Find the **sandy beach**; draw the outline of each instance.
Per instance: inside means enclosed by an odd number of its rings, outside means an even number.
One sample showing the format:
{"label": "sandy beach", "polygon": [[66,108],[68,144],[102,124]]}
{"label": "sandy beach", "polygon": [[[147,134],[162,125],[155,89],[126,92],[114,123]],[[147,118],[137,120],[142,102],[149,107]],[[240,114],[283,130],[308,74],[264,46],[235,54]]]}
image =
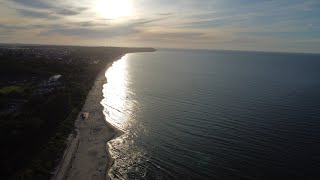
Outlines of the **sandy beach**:
{"label": "sandy beach", "polygon": [[57,180],[65,179],[76,180],[86,180],[91,179],[96,180],[109,179],[107,171],[109,169],[113,162],[109,155],[107,147],[107,142],[114,137],[121,133],[121,132],[106,122],[103,112],[103,107],[100,103],[103,97],[102,89],[104,84],[106,83],[105,72],[107,68],[100,72],[94,84],[87,97],[84,107],[82,108],[82,112],[86,113],[87,117],[83,119],[80,113],[75,123],[77,134],[73,135],[70,141],[60,165],[57,169],[57,172],[53,178]]}

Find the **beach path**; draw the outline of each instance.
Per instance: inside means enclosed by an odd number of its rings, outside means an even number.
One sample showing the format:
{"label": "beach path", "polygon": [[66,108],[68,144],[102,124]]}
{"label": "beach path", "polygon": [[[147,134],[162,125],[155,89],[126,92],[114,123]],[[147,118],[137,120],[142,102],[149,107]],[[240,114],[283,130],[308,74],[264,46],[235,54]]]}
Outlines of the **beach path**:
{"label": "beach path", "polygon": [[54,179],[61,180],[59,179],[78,180],[99,180],[108,178],[106,174],[111,164],[111,160],[108,154],[106,145],[108,141],[114,137],[116,133],[116,130],[106,122],[103,112],[103,107],[100,103],[103,97],[102,89],[104,84],[106,83],[105,70],[98,75],[98,76],[93,86],[88,95],[82,111],[88,114],[84,117],[79,115],[75,123],[76,129],[78,130],[78,134],[71,142],[64,159],[57,174]]}

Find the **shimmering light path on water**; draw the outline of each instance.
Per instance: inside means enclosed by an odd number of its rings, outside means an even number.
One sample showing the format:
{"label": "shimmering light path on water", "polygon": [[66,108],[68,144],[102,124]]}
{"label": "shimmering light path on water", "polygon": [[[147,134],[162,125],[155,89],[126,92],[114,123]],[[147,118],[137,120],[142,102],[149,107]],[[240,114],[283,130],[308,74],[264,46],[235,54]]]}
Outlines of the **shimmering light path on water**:
{"label": "shimmering light path on water", "polygon": [[136,179],[263,179],[289,178],[319,179],[320,155],[320,55],[265,53],[193,51],[159,51],[154,53],[129,54],[118,61],[105,73],[108,80],[103,90],[105,97],[102,101],[107,121],[125,132],[123,136],[111,141],[109,144],[112,155],[116,161],[109,174],[113,178]]}

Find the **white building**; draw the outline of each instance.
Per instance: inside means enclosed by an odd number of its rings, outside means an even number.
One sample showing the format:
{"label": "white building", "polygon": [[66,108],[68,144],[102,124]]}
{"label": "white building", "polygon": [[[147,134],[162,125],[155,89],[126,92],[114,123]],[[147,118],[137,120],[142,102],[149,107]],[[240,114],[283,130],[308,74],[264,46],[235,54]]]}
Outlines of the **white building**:
{"label": "white building", "polygon": [[49,82],[53,81],[57,81],[63,76],[58,74],[53,76],[52,75],[49,79]]}
{"label": "white building", "polygon": [[49,93],[55,90],[63,90],[64,88],[63,82],[59,79],[63,76],[61,75],[55,75],[51,77],[50,77],[48,81],[44,81],[40,83],[34,91],[34,94],[37,95],[41,95]]}

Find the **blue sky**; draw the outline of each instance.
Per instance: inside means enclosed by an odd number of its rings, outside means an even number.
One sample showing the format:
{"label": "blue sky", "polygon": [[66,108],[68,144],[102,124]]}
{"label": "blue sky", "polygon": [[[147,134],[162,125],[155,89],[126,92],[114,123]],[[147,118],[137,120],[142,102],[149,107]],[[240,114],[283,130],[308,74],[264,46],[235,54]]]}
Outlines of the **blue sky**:
{"label": "blue sky", "polygon": [[[129,46],[145,46],[160,47],[244,50],[267,51],[304,52],[320,53],[320,0],[314,0],[200,0],[89,0],[58,0],[54,1],[44,0],[0,0],[0,36],[1,42],[14,43],[68,44],[75,45]],[[121,2],[120,6],[114,2]]]}

